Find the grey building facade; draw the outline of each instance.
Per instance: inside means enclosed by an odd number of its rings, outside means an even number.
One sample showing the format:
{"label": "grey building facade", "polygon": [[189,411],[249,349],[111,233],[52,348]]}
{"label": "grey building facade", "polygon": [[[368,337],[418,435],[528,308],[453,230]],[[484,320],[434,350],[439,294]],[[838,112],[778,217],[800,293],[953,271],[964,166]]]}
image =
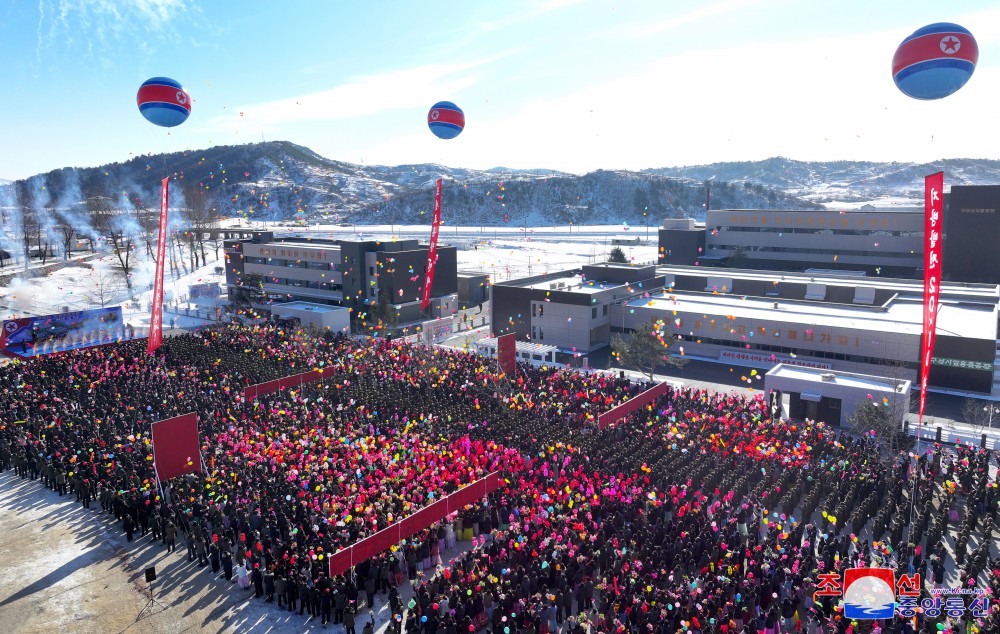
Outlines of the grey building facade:
{"label": "grey building facade", "polygon": [[[376,303],[381,295],[397,307],[401,322],[419,319],[428,248],[414,239],[385,242],[291,238],[275,237],[272,232],[256,232],[248,239],[226,240],[224,244],[226,259],[226,282],[229,289],[237,291],[247,275],[260,275],[263,289],[270,299],[277,301],[304,301],[357,308]],[[457,290],[457,257],[455,248],[447,245],[437,245],[437,260],[431,294],[438,310],[453,311]]]}

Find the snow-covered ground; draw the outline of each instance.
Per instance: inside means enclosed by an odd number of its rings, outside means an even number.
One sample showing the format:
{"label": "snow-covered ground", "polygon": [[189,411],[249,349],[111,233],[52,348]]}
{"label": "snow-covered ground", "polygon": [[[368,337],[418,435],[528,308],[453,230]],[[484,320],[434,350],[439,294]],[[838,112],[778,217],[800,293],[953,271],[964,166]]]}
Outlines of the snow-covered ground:
{"label": "snow-covered ground", "polygon": [[[246,592],[186,558],[184,546],[169,554],[161,543],[139,535],[129,544],[120,526],[94,502],[87,511],[71,495],[59,496],[36,481],[22,480],[9,470],[0,474],[0,529],[5,537],[0,542],[0,565],[6,573],[0,576],[0,622],[5,624],[1,631],[22,632],[253,632],[276,634],[328,631],[343,632],[343,626],[322,627],[317,619],[284,611]],[[153,597],[163,606],[136,620],[149,596],[142,572],[153,565],[157,571]],[[391,617],[386,595],[378,595],[374,612],[375,633],[385,634]],[[473,547],[467,540],[443,555],[449,561]],[[404,605],[414,595],[411,586],[406,582],[398,588]],[[367,609],[357,616],[357,632],[370,620]]]}
{"label": "snow-covered ground", "polygon": [[[617,225],[566,227],[509,227],[491,228],[469,227],[442,227],[439,243],[458,246],[458,270],[487,273],[495,282],[572,268],[606,259],[615,238],[639,238],[640,245],[621,245],[627,260],[637,265],[655,262],[657,253],[656,228],[650,226],[647,240],[646,228]],[[81,266],[70,266],[41,277],[27,279],[17,276],[6,286],[0,286],[0,319],[42,315],[100,307],[95,289],[101,268],[120,272],[115,255],[104,254],[87,261],[94,269]],[[273,230],[276,236],[293,234],[303,238],[348,239],[358,237],[388,241],[406,238],[429,239],[430,227],[393,225],[344,227],[335,225],[293,228],[286,223],[253,223],[254,227]],[[216,261],[214,246],[207,246],[208,264],[191,271],[186,270],[176,279],[168,270],[165,275],[165,326],[175,317],[178,327],[193,327],[207,322],[183,314],[190,285],[224,281],[224,275],[215,272],[215,268],[224,264],[221,251]],[[140,251],[136,251],[132,295],[121,289],[107,305],[122,305],[124,321],[142,332],[148,327],[153,267]],[[209,301],[196,302],[191,302],[203,312],[212,305]],[[24,267],[8,265],[0,273],[20,272]]]}
{"label": "snow-covered ground", "polygon": [[[133,289],[130,294],[125,286],[115,255],[105,254],[88,261],[95,269],[79,266],[70,266],[40,277],[26,279],[16,275],[8,286],[0,286],[0,319],[4,319],[60,313],[65,309],[75,311],[100,307],[100,293],[93,288],[101,283],[95,279],[101,275],[97,272],[104,266],[118,277],[104,294],[106,306],[122,306],[124,322],[138,328],[148,327],[152,275],[139,255],[133,255],[140,260],[133,275]],[[214,250],[208,249],[208,265],[182,274],[177,280],[169,272],[165,273],[164,283],[166,313],[164,323],[169,325],[174,299],[188,296],[188,285],[224,281],[224,275],[215,273],[215,267],[224,265],[222,260],[214,260]],[[199,325],[205,320],[185,319],[177,325]],[[7,266],[0,273],[20,272],[24,267]]]}

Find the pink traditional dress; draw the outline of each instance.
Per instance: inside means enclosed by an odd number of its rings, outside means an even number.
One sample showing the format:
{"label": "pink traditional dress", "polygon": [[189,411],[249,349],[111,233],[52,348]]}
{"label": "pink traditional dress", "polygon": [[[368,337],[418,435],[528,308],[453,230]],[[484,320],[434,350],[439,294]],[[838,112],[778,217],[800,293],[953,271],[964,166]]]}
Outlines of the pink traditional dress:
{"label": "pink traditional dress", "polygon": [[248,589],[251,584],[246,566],[241,564],[236,567],[235,572],[237,579],[238,586],[242,589]]}

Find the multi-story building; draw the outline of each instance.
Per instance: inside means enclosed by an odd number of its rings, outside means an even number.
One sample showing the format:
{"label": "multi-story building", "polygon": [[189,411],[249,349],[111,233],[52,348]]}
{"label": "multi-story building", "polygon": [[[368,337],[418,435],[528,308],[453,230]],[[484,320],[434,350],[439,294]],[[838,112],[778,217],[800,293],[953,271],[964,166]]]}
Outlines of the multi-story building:
{"label": "multi-story building", "polygon": [[[667,227],[660,230],[659,262],[663,264],[710,265],[725,264],[750,268],[765,268],[773,270],[801,270],[811,268],[836,270],[845,269],[863,271],[870,275],[914,277],[922,264],[923,212],[913,211],[859,210],[855,211],[709,210],[703,227],[692,224],[685,228]],[[698,256],[690,260],[693,250]]]}
{"label": "multi-story building", "polygon": [[997,245],[1000,234],[1000,185],[994,186],[954,186],[945,197],[944,226],[944,239],[942,245],[942,270],[944,279],[983,283],[1000,283],[1000,249]]}
{"label": "multi-story building", "polygon": [[[918,384],[923,292],[922,281],[890,278],[680,266],[637,267],[602,265],[494,284],[492,305],[495,334],[517,333],[519,339],[558,346],[563,360],[593,353],[609,345],[613,333],[629,333],[659,319],[681,338],[686,358],[769,370],[778,363],[898,378]],[[936,343],[929,382],[934,388],[989,393],[993,389],[997,363],[996,339],[1000,288],[995,284],[946,283],[942,284]],[[676,345],[670,353],[681,354]]]}
{"label": "multi-story building", "polygon": [[[266,295],[273,301],[305,301],[358,308],[376,303],[382,298],[396,306],[400,324],[418,320],[429,247],[413,239],[390,241],[337,240],[275,237],[272,232],[262,231],[247,239],[225,241],[227,287],[237,293],[246,275],[259,275]],[[455,247],[438,245],[432,292],[432,316],[447,315],[457,309],[457,258]]]}
{"label": "multi-story building", "polygon": [[585,266],[577,270],[569,270],[502,282],[494,282],[492,287],[491,312],[493,331],[497,336],[509,333],[516,333],[519,340],[557,346],[561,354],[570,357],[586,355],[609,345],[611,329],[610,306],[640,292],[654,292],[664,286],[664,278],[658,275],[654,266],[633,267],[626,264],[605,263]]}
{"label": "multi-story building", "polygon": [[[924,215],[923,209],[876,209],[867,207],[857,210],[829,211],[709,210],[703,224],[687,219],[666,219],[659,231],[658,263],[666,265],[690,265],[801,271],[811,269],[863,272],[867,275],[904,278],[922,278]],[[995,284],[1000,283],[1000,249],[996,249],[996,238],[1000,233],[1000,190],[999,186],[954,186],[945,196],[942,272],[945,280]]]}

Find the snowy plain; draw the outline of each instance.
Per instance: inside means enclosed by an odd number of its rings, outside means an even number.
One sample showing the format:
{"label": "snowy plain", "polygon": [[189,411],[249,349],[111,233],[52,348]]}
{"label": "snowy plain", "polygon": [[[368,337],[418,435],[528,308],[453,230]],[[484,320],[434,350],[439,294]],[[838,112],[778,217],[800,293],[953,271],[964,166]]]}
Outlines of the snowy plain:
{"label": "snowy plain", "polygon": [[[614,225],[540,227],[461,227],[444,225],[439,236],[439,244],[457,246],[458,270],[485,273],[495,282],[575,268],[584,264],[605,261],[615,239],[638,240],[640,244],[620,246],[628,262],[638,265],[655,263],[657,251],[657,227]],[[23,277],[23,263],[8,264],[0,270],[0,275],[15,274],[11,281],[0,287],[0,319],[56,314],[66,309],[74,311],[98,307],[93,289],[99,269],[121,272],[116,257],[108,252],[86,257],[86,266],[69,266],[39,277]],[[298,240],[321,239],[358,239],[388,241],[417,238],[426,243],[430,235],[430,225],[317,225],[306,227],[277,222],[264,222],[226,221],[226,227],[273,231],[276,236],[295,236]],[[216,267],[224,266],[223,253],[212,244],[206,244],[207,264],[192,270],[187,268],[187,252],[179,253],[176,259],[183,262],[177,276],[167,271],[164,278],[165,308],[164,324],[169,325],[172,317],[176,317],[178,328],[202,325],[206,320],[176,314],[176,309],[188,306],[189,302],[176,303],[189,296],[189,285],[225,281],[224,275],[216,272]],[[123,320],[139,330],[148,327],[153,265],[139,249],[133,254],[135,265],[132,275],[133,293],[123,291],[110,305],[123,305]],[[191,302],[190,306],[203,312],[215,306],[210,302]]]}

